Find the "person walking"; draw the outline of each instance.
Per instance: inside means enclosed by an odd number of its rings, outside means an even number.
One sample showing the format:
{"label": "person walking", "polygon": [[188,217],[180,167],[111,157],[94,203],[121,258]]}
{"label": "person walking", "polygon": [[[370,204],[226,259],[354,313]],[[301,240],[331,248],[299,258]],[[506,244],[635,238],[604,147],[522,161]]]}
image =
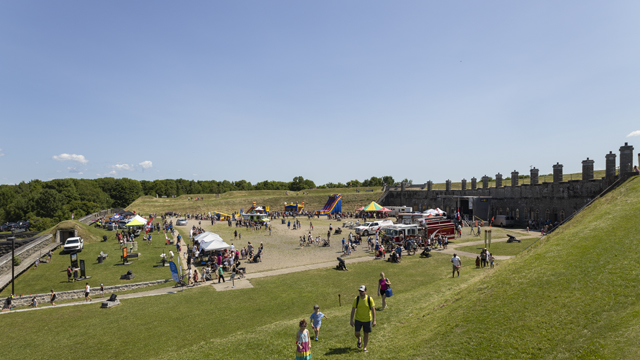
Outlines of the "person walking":
{"label": "person walking", "polygon": [[388,308],[388,307],[386,303],[386,290],[390,288],[391,284],[388,278],[386,278],[384,273],[382,272],[381,271],[378,287],[378,293],[382,298],[382,307],[380,311],[384,311],[383,310]]}
{"label": "person walking", "polygon": [[[355,337],[358,339],[357,344],[357,348],[363,348],[364,353],[369,351],[367,347],[369,338],[369,334],[376,325],[376,318],[375,305],[373,299],[366,294],[366,285],[361,285],[358,290],[359,294],[354,300],[352,307],[350,318],[350,325],[355,328]],[[364,337],[360,335],[361,328],[364,332]]]}
{"label": "person walking", "polygon": [[100,287],[100,297],[104,297],[104,286],[101,282]]}
{"label": "person walking", "polygon": [[299,329],[296,335],[296,360],[307,360],[311,359],[310,349],[310,345],[309,332],[307,329],[307,324],[306,319],[302,319],[299,323]]}
{"label": "person walking", "polygon": [[311,314],[310,318],[312,322],[312,327],[314,331],[315,335],[315,341],[318,341],[319,333],[321,325],[321,321],[323,317],[328,319],[328,317],[319,311],[319,305],[315,304],[317,305],[314,305],[314,313]]}
{"label": "person walking", "polygon": [[85,292],[84,290],[85,296],[85,302],[92,301],[92,298],[88,295],[90,295],[90,287],[88,283],[88,281],[85,286]]}
{"label": "person walking", "polygon": [[453,266],[453,276],[451,277],[455,277],[455,273],[457,272],[459,278],[460,274],[459,272],[461,265],[461,259],[456,255],[458,254],[454,253],[450,261],[452,262]]}
{"label": "person walking", "polygon": [[224,282],[222,283],[226,282],[224,277],[224,273],[223,268],[224,267],[220,266],[218,268],[218,282],[219,284],[221,279]]}
{"label": "person walking", "polygon": [[57,296],[53,289],[51,289],[50,300],[51,301],[49,301],[52,306],[56,306],[55,301]]}

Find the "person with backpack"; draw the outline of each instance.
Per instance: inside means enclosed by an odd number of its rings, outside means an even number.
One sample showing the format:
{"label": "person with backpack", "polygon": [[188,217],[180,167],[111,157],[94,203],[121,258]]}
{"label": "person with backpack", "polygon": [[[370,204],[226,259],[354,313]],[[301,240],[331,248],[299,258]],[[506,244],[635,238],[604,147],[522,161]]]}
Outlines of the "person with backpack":
{"label": "person with backpack", "polygon": [[[369,338],[369,334],[376,325],[376,314],[374,301],[366,293],[366,285],[361,285],[358,290],[360,295],[354,299],[350,319],[350,325],[355,328],[355,337],[358,339],[357,344],[357,348],[363,348],[363,352],[368,352],[367,346]],[[364,336],[362,338],[360,332],[361,328],[364,332]]]}

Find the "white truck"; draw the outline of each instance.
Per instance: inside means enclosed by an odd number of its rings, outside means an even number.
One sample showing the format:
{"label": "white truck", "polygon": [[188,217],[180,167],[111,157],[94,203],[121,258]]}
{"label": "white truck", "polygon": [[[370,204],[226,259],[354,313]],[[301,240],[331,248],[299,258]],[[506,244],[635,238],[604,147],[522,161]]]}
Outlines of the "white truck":
{"label": "white truck", "polygon": [[375,234],[379,230],[381,230],[386,227],[393,225],[393,222],[390,220],[377,220],[375,221],[365,222],[364,224],[355,228],[355,232],[360,235],[367,236],[370,234]]}
{"label": "white truck", "polygon": [[81,252],[83,248],[83,239],[80,237],[71,237],[66,240],[63,248],[63,252],[66,253],[72,253]]}

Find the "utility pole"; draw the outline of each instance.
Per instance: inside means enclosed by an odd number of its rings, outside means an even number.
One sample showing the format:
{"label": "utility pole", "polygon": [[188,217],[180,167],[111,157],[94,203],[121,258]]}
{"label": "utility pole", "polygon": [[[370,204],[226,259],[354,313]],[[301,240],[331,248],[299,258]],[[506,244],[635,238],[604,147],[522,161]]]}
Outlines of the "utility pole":
{"label": "utility pole", "polygon": [[16,230],[12,229],[12,238],[11,236],[12,244],[12,259],[11,263],[12,267],[12,278],[11,282],[12,286],[12,294],[14,294],[15,296],[14,283],[15,275],[14,270],[15,264],[14,259],[15,261],[15,231]]}

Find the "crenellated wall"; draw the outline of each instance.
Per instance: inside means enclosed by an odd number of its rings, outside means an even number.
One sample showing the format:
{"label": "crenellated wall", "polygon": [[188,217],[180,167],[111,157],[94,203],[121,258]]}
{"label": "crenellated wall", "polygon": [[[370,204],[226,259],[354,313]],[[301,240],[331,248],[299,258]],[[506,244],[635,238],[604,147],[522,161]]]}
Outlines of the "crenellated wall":
{"label": "crenellated wall", "polygon": [[447,180],[446,190],[434,190],[430,180],[423,185],[415,185],[403,184],[392,188],[382,197],[384,206],[411,206],[415,212],[437,207],[451,214],[458,210],[469,218],[476,216],[486,221],[497,215],[512,215],[520,224],[525,224],[528,220],[561,221],[585,205],[592,199],[616,182],[617,179],[632,176],[633,159],[632,158],[633,146],[626,143],[620,149],[620,172],[616,176],[615,165],[616,155],[611,152],[605,156],[606,164],[606,176],[601,179],[594,179],[594,160],[588,158],[582,162],[582,180],[563,181],[563,165],[559,163],[553,165],[553,182],[539,183],[538,169],[534,168],[530,169],[530,184],[519,184],[517,177],[519,173],[514,170],[508,187],[503,181],[500,173],[496,174],[496,187],[488,187],[488,176],[482,177],[482,187],[478,188],[473,180],[471,189],[466,188],[466,180],[462,181],[462,189],[451,190],[451,181]]}

